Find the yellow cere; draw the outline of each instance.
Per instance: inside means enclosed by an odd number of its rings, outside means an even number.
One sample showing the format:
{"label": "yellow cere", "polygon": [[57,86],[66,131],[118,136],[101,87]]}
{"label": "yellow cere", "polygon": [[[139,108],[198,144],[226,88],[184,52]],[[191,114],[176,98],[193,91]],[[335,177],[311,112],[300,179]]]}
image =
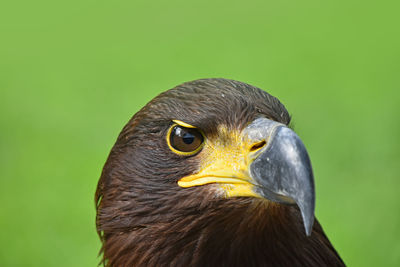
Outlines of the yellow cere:
{"label": "yellow cere", "polygon": [[178,181],[178,185],[184,188],[214,183],[218,185],[226,197],[246,196],[251,197],[260,197],[252,191],[253,182],[249,172],[249,166],[254,158],[254,152],[251,151],[253,144],[244,139],[239,131],[235,129],[229,129],[223,125],[218,128],[218,134],[214,137],[206,140],[201,152],[199,155],[201,163],[199,172],[182,178]]}

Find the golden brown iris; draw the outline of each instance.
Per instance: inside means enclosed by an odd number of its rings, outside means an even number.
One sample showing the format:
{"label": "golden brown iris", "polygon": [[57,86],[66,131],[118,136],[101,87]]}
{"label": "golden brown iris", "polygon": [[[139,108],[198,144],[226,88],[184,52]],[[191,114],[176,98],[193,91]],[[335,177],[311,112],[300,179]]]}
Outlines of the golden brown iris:
{"label": "golden brown iris", "polygon": [[192,155],[200,150],[204,141],[204,138],[202,134],[198,129],[194,128],[190,128],[175,124],[171,128],[169,132],[168,143],[172,151],[178,154],[183,155]]}

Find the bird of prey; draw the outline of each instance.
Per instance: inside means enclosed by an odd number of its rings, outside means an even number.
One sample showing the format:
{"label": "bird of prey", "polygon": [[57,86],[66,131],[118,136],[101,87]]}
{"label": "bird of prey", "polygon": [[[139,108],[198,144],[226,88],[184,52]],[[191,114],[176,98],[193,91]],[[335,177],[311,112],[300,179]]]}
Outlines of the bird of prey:
{"label": "bird of prey", "polygon": [[343,262],[324,233],[318,221],[314,219],[315,196],[313,175],[309,157],[304,145],[298,136],[290,127],[290,116],[282,103],[276,98],[256,87],[237,81],[225,79],[202,79],[185,83],[160,94],[134,115],[121,132],[104,166],[95,197],[97,212],[96,225],[102,244],[102,263],[106,266],[343,266]]}

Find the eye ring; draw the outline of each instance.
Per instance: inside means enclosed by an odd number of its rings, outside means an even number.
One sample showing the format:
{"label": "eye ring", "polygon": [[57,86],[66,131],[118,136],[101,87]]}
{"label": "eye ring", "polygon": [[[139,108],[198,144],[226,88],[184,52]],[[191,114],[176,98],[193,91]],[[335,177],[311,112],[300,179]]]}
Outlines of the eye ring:
{"label": "eye ring", "polygon": [[193,155],[197,153],[201,150],[204,145],[205,138],[203,133],[197,128],[185,123],[181,123],[184,125],[177,124],[178,121],[174,121],[175,123],[170,127],[167,134],[166,138],[168,146],[173,153],[183,156],[189,156]]}

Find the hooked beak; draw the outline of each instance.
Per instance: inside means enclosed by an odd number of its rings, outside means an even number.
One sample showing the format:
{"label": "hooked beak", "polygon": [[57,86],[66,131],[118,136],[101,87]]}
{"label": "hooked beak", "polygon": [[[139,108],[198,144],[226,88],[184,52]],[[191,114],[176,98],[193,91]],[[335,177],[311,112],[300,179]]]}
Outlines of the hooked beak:
{"label": "hooked beak", "polygon": [[236,140],[227,145],[225,141],[219,146],[215,144],[209,145],[209,151],[207,151],[207,143],[203,150],[206,150],[202,159],[204,166],[196,173],[182,178],[178,181],[178,185],[183,188],[203,185],[212,183],[220,185],[227,197],[253,197],[264,198],[274,202],[292,205],[297,203],[302,215],[306,234],[310,236],[314,220],[315,195],[313,174],[309,157],[304,145],[296,133],[285,125],[265,118],[257,118],[240,133],[230,133],[230,140]]}
{"label": "hooked beak", "polygon": [[294,131],[282,124],[263,118],[257,119],[246,128],[248,138],[255,141],[262,139],[267,140],[267,144],[258,152],[250,166],[250,175],[256,185],[252,190],[265,198],[277,202],[287,204],[297,204],[301,212],[305,229],[307,235],[310,235],[314,220],[315,198],[315,193],[313,173],[310,160],[308,154],[302,141]]}

